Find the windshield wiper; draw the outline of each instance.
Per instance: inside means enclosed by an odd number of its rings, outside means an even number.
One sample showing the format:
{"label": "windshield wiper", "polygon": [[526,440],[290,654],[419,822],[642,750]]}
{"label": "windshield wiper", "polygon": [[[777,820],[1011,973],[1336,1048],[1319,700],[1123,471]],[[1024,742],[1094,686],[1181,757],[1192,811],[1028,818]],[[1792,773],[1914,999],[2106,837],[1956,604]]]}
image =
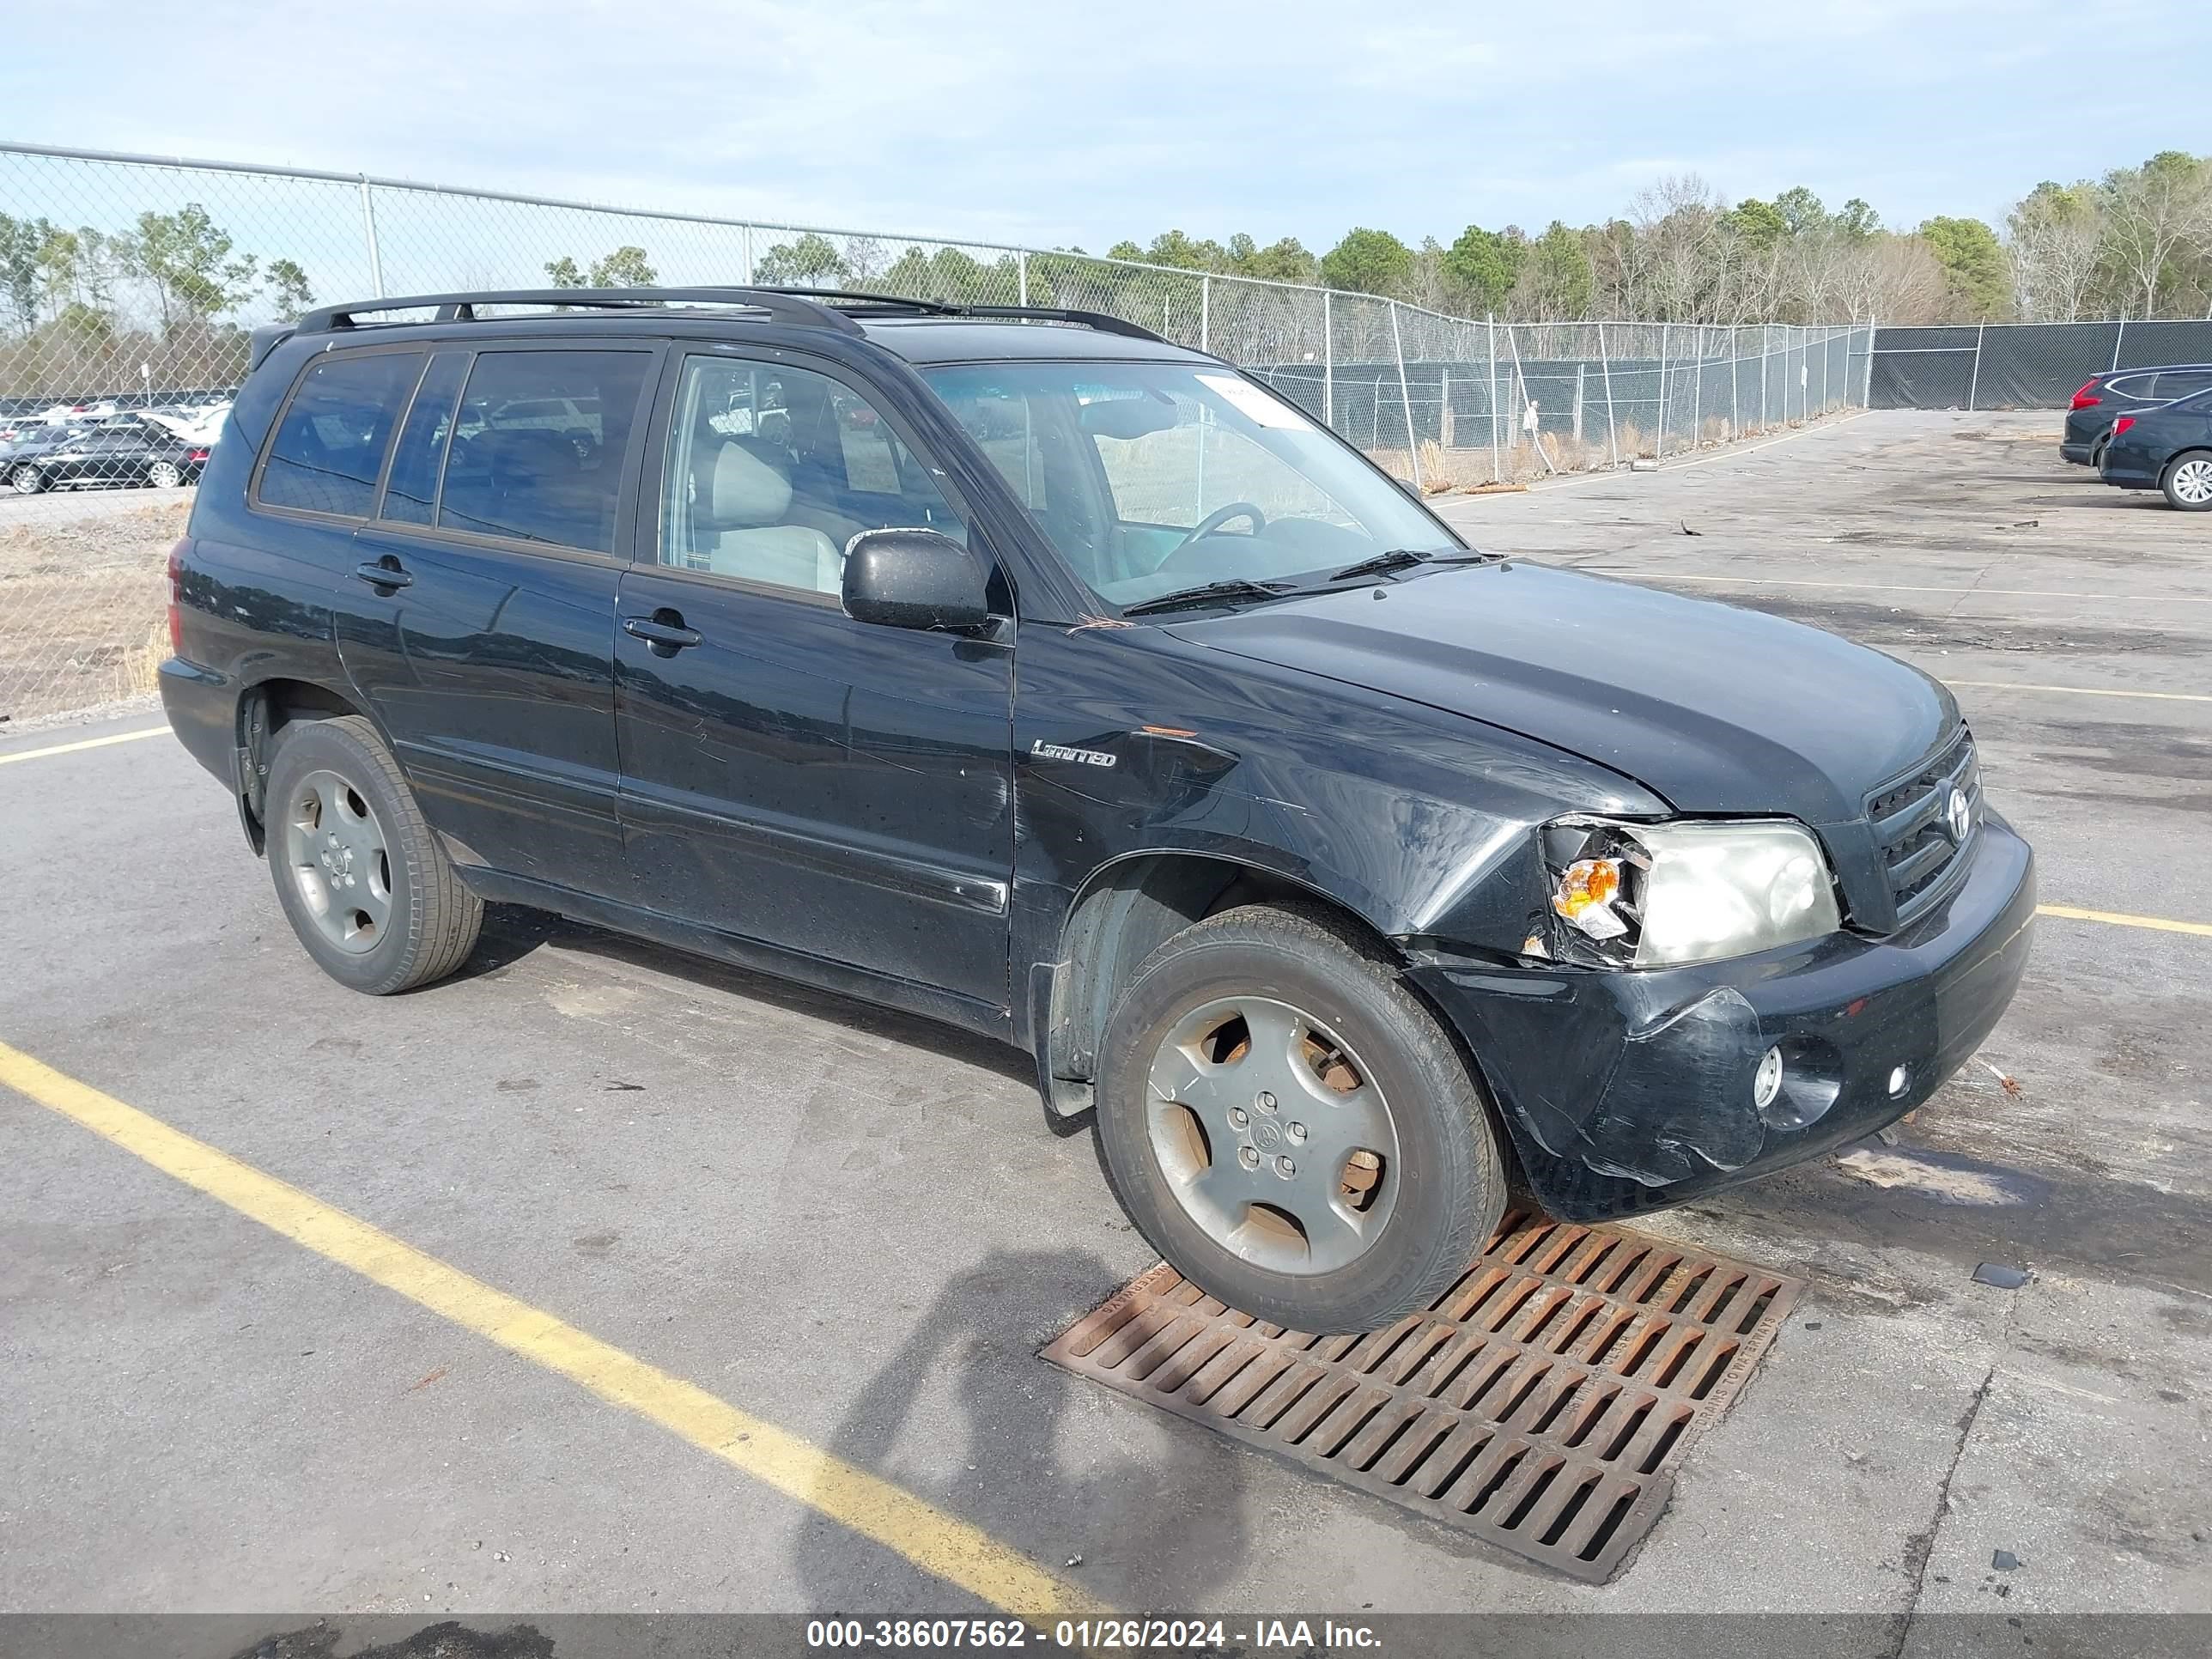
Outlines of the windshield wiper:
{"label": "windshield wiper", "polygon": [[1423,552],[1412,550],[1400,549],[1383,551],[1333,573],[1328,580],[1338,581],[1364,575],[1382,574],[1419,565],[1434,563],[1489,562],[1501,559],[1504,556],[1482,552]]}
{"label": "windshield wiper", "polygon": [[1279,598],[1299,591],[1295,584],[1280,581],[1259,581],[1239,578],[1219,580],[1176,591],[1121,607],[1123,616],[1142,615],[1176,610],[1199,608],[1235,601]]}

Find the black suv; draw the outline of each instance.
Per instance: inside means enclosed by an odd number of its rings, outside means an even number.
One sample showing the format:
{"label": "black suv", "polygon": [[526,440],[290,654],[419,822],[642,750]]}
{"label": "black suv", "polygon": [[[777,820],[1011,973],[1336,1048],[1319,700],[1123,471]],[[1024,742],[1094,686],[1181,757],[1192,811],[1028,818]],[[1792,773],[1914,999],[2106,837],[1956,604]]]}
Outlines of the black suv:
{"label": "black suv", "polygon": [[2212,388],[2212,365],[2196,364],[2118,369],[2093,375],[2073,396],[2062,436],[2060,453],[2065,461],[2100,468],[2117,419]]}
{"label": "black suv", "polygon": [[470,954],[486,900],[531,905],[951,1022],[1030,1051],[1051,1115],[1091,1112],[1120,1199],[1176,1268],[1255,1316],[1310,1331],[1366,1329],[1425,1304],[1460,1272],[1501,1215],[1509,1159],[1555,1213],[1595,1218],[1660,1207],[1858,1138],[1923,1102],[1992,1028],[2023,970],[2035,897],[2031,850],[1983,801],[1974,745],[1946,689],[1917,670],[1810,627],[1475,550],[1349,445],[1231,366],[1100,315],[751,288],[454,295],[329,308],[264,334],[172,563],[173,654],[161,679],[176,732],[228,788],[307,951],[347,986],[389,994],[448,975]]}

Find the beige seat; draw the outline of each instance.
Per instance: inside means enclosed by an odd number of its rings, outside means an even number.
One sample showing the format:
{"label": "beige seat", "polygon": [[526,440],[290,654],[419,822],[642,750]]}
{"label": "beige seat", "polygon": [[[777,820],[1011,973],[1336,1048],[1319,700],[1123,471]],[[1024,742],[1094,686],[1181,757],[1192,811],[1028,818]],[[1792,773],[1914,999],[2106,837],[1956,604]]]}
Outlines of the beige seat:
{"label": "beige seat", "polygon": [[737,440],[720,443],[702,489],[705,508],[696,542],[713,572],[750,580],[827,593],[842,592],[842,550],[818,529],[785,522],[793,495],[790,477],[782,465]]}

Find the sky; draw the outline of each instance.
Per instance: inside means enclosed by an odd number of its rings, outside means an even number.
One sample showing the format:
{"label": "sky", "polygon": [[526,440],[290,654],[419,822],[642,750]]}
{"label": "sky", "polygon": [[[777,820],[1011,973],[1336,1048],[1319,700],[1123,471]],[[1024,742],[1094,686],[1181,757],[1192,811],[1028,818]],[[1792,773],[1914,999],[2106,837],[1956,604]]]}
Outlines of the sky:
{"label": "sky", "polygon": [[1297,236],[1318,252],[1356,224],[1449,242],[1465,226],[1604,219],[1662,175],[1695,173],[1730,200],[1807,184],[1832,205],[1861,195],[1898,227],[1942,212],[1998,221],[2039,179],[2091,176],[2167,147],[2212,152],[2212,35],[2182,22],[2190,0],[1995,0],[1528,4],[1157,3],[737,0],[585,4],[571,0],[390,0],[345,9],[197,0],[185,9],[116,0],[100,7],[14,6],[0,62],[0,139],[337,169],[787,222],[1090,249],[1177,227],[1198,236]]}

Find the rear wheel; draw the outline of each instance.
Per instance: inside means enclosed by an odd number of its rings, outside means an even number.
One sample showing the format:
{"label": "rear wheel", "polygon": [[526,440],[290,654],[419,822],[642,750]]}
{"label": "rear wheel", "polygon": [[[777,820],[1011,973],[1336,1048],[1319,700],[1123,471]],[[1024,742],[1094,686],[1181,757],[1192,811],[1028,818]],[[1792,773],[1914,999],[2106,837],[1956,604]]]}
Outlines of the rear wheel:
{"label": "rear wheel", "polygon": [[1376,947],[1320,908],[1249,906],[1214,916],[1169,939],[1139,970],[1110,1014],[1097,1079],[1097,1127],[1109,1176],[1139,1228],[1178,1271],[1232,1307],[1287,1328],[1314,1333],[1374,1329],[1432,1303],[1468,1265],[1504,1211],[1505,1185],[1486,1109],[1458,1049]]}
{"label": "rear wheel", "polygon": [[9,475],[9,483],[15,492],[24,495],[33,495],[47,488],[48,481],[46,475],[36,466],[26,465],[16,466]]}
{"label": "rear wheel", "polygon": [[2166,467],[2161,481],[2162,489],[2170,505],[2180,511],[2203,511],[2212,508],[2212,451],[2191,451],[2176,457]]}
{"label": "rear wheel", "polygon": [[156,461],[149,467],[147,473],[147,482],[154,487],[164,489],[176,488],[182,483],[184,476],[180,468],[169,461]]}
{"label": "rear wheel", "polygon": [[460,882],[374,726],[359,716],[294,723],[283,729],[270,768],[264,807],[269,862],[280,902],[303,945],[324,969],[343,985],[372,994],[388,994],[443,978],[459,967],[473,948],[481,926],[483,905]]}

